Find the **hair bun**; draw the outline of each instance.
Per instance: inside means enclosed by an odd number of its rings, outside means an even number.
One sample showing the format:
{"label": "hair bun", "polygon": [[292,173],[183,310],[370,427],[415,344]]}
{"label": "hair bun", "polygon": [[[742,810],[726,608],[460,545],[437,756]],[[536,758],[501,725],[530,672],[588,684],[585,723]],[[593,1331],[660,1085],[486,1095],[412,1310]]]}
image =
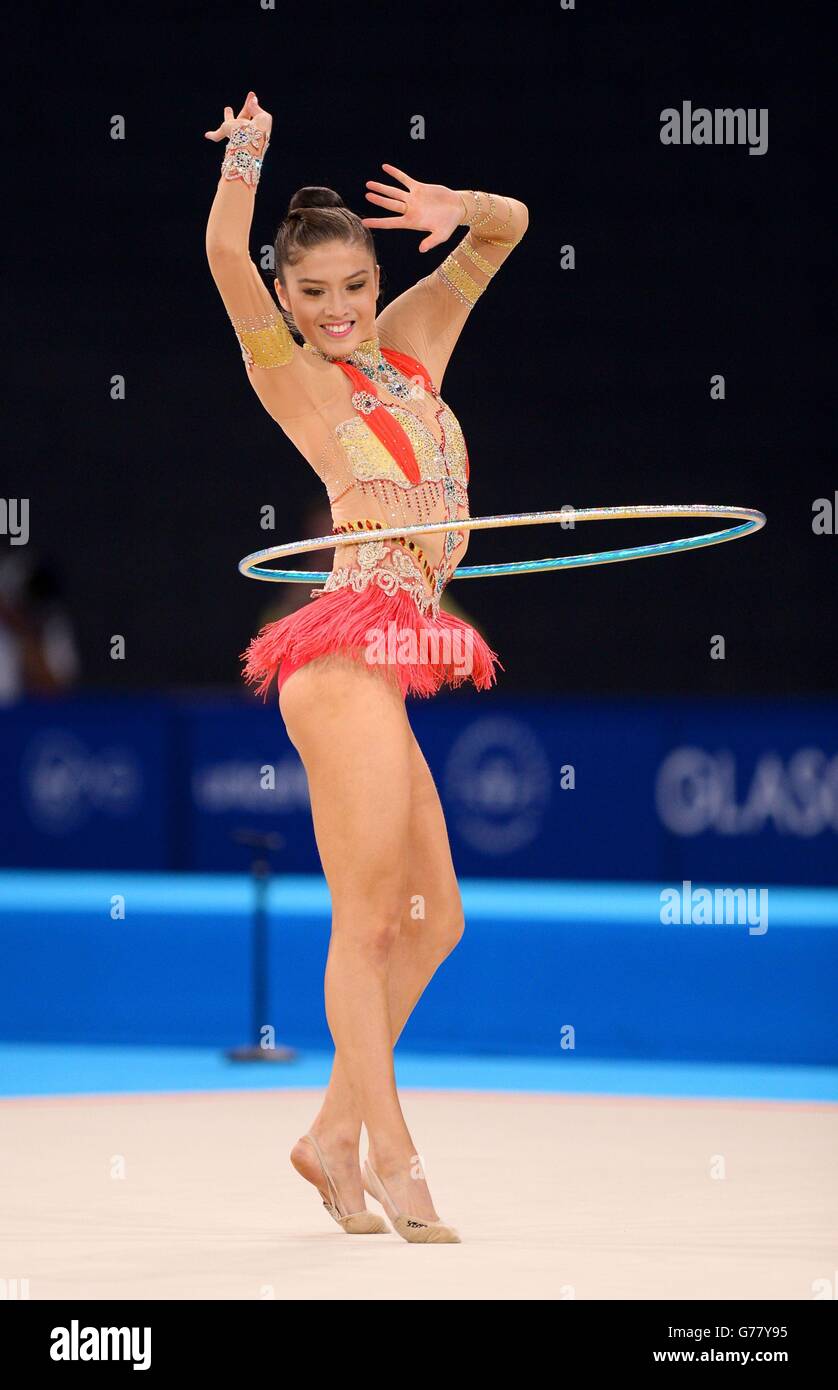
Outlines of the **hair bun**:
{"label": "hair bun", "polygon": [[346,206],[339,194],[330,188],[318,186],[308,186],[298,190],[293,196],[289,204],[287,215],[305,210],[307,208],[342,208]]}

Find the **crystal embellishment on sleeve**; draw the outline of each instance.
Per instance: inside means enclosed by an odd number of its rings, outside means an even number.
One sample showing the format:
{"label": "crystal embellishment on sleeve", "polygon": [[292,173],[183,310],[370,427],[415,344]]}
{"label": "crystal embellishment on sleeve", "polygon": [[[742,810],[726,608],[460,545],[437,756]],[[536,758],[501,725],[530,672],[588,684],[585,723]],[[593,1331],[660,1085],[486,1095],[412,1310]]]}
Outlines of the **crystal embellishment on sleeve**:
{"label": "crystal embellishment on sleeve", "polygon": [[461,301],[471,307],[475,304],[485,288],[477,283],[455,259],[455,252],[451,252],[437,269],[435,273]]}
{"label": "crystal embellishment on sleeve", "polygon": [[283,318],[277,314],[266,314],[259,316],[231,317],[231,322],[241,348],[242,357],[249,372],[253,367],[268,368],[286,365],[292,358],[296,346]]}

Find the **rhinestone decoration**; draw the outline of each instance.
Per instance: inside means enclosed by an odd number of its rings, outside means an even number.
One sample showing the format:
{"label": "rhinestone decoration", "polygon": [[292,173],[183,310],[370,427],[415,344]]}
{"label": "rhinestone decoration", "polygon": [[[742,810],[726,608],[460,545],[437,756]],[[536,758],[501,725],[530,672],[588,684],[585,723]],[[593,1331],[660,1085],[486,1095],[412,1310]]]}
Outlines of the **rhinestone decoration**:
{"label": "rhinestone decoration", "polygon": [[[416,520],[434,522],[442,509],[448,521],[468,516],[467,461],[459,424],[445,405],[435,384],[417,389],[415,381],[399,371],[384,357],[378,336],[374,334],[346,356],[329,354],[305,340],[303,349],[330,363],[349,363],[369,379],[372,389],[352,391],[351,408],[362,417],[383,406],[402,425],[421,464],[422,482],[412,487],[385,474],[379,446],[353,432],[353,421],[345,421],[335,428],[336,439],[348,456],[355,481],[329,498],[333,505],[354,491],[375,500],[385,520],[366,518],[333,524],[335,534],[414,524]],[[454,553],[466,541],[462,530],[445,534],[440,562],[435,565],[413,538],[395,538],[389,542],[363,541],[352,547],[352,560],[333,569],[324,587],[310,592],[312,597],[349,585],[359,594],[372,582],[389,594],[407,590],[422,613],[439,614],[439,600],[455,568]],[[439,440],[422,412],[403,403],[417,400],[431,399],[439,432]],[[470,259],[485,275],[489,264],[473,250]],[[396,401],[382,400],[373,390],[380,384]],[[463,267],[455,264],[454,277],[469,279]]]}
{"label": "rhinestone decoration", "polygon": [[263,152],[263,147],[265,143],[265,133],[262,129],[245,124],[233,130],[228,141],[227,149],[236,149],[249,145],[257,152]]}
{"label": "rhinestone decoration", "polygon": [[369,414],[377,408],[380,403],[377,397],[363,390],[353,392],[351,400],[354,408],[364,414]]}
{"label": "rhinestone decoration", "polygon": [[383,559],[387,552],[387,547],[384,541],[370,541],[359,544],[357,552],[359,564],[365,569],[370,569]]}
{"label": "rhinestone decoration", "polygon": [[280,315],[266,315],[261,318],[240,318],[231,320],[242,351],[242,356],[249,372],[254,366],[265,368],[284,366],[292,360],[295,347],[294,340]]}
{"label": "rhinestone decoration", "polygon": [[455,253],[451,252],[442,263],[435,272],[461,301],[470,308],[475,304],[485,288],[474,280],[455,258]]}
{"label": "rhinestone decoration", "polygon": [[458,544],[462,543],[464,539],[463,533],[456,531],[446,532],[445,545],[445,555],[449,556]]}
{"label": "rhinestone decoration", "polygon": [[[437,595],[442,588],[438,584],[434,594],[430,595],[426,592],[423,582],[412,561],[405,551],[397,549],[389,555],[389,568],[383,564],[363,569],[346,567],[340,567],[332,572],[324,586],[310,591],[313,598],[348,586],[361,595],[373,582],[389,596],[393,596],[400,590],[407,591],[423,615],[431,613],[437,620],[441,614]],[[368,544],[387,546],[384,542],[372,542]]]}
{"label": "rhinestone decoration", "polygon": [[227,180],[241,179],[248,186],[255,187],[259,182],[263,160],[241,149],[226,155],[222,165],[222,177]]}
{"label": "rhinestone decoration", "polygon": [[378,337],[374,336],[363,341],[348,356],[330,355],[306,341],[303,348],[322,359],[333,363],[344,362],[354,366],[375,383],[381,383],[393,396],[407,400],[414,398],[415,386],[399,372],[383,355]]}
{"label": "rhinestone decoration", "polygon": [[382,385],[392,394],[398,398],[407,400],[412,398],[413,388],[411,384],[383,355],[377,337],[363,341],[348,359],[372,380]]}
{"label": "rhinestone decoration", "polygon": [[[421,548],[413,538],[400,537],[391,539],[390,545],[405,546],[421,566],[429,583],[432,581],[434,571],[425,556]],[[348,532],[382,529],[382,522],[367,517],[357,520],[344,522],[333,526],[333,534],[344,534]],[[384,542],[369,542],[359,545],[358,554],[362,565],[382,558],[387,549]],[[406,525],[411,523],[403,516],[399,523]],[[371,556],[372,560],[364,560],[364,552]]]}

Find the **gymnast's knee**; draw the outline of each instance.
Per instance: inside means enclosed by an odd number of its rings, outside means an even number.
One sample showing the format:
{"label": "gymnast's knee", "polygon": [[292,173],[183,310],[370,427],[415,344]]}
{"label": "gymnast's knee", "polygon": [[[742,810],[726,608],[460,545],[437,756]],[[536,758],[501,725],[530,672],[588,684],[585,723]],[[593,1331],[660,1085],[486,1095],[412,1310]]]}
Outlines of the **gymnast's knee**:
{"label": "gymnast's knee", "polygon": [[400,934],[401,921],[398,901],[382,901],[356,900],[333,905],[332,922],[332,939],[347,942],[370,958],[387,960]]}
{"label": "gymnast's knee", "polygon": [[463,909],[461,905],[455,908],[444,917],[439,937],[440,945],[446,956],[454,950],[462,939],[465,929],[465,921]]}
{"label": "gymnast's knee", "polygon": [[456,901],[448,907],[436,913],[432,913],[428,918],[415,920],[411,916],[403,919],[403,931],[409,934],[417,946],[429,952],[438,963],[450,955],[462,939],[465,928],[465,921],[462,905]]}

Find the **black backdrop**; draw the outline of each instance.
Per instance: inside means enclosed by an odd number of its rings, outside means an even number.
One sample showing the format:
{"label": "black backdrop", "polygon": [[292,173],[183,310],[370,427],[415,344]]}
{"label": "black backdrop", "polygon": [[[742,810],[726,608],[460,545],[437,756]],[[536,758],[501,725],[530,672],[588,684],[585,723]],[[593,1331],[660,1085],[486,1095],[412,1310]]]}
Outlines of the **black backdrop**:
{"label": "black backdrop", "polygon": [[[223,150],[202,137],[252,86],[276,122],[254,216],[252,251],[270,242],[291,193],[306,182],[331,184],[361,214],[382,215],[362,194],[387,160],[426,181],[511,193],[530,207],[530,230],[474,310],[449,367],[443,393],[461,420],[472,456],[472,514],[629,503],[730,502],[766,511],[767,529],[743,541],[685,555],[536,576],[455,584],[453,591],[501,655],[507,692],[828,693],[834,688],[836,536],[812,534],[812,503],[838,488],[834,451],[827,444],[832,240],[824,212],[823,186],[834,174],[814,153],[825,113],[819,92],[829,59],[825,6],[718,3],[531,5],[339,4],[145,3],[17,9],[6,35],[14,73],[6,111],[7,326],[5,496],[30,498],[32,545],[58,563],[80,636],[86,684],[127,690],[237,684],[238,658],[273,590],[238,576],[237,559],[273,539],[258,528],[260,506],[277,506],[276,541],[299,537],[319,482],[255,399],[204,256],[204,230]],[[703,524],[663,521],[473,535],[468,563],[663,540]],[[659,140],[661,110],[689,98],[695,106],[768,108],[768,152],[758,157],[742,146],[666,147]],[[391,297],[442,260],[447,247],[419,256],[416,233],[375,233]],[[127,661],[110,660],[110,634],[126,634]],[[561,271],[559,246],[575,246],[577,269]],[[112,375],[126,376],[127,400],[110,400]],[[726,660],[709,659],[712,634],[726,637]],[[710,400],[710,378],[725,376],[727,399]],[[126,140],[110,140],[112,115],[126,117]],[[410,140],[413,115],[425,116],[426,139]]]}

